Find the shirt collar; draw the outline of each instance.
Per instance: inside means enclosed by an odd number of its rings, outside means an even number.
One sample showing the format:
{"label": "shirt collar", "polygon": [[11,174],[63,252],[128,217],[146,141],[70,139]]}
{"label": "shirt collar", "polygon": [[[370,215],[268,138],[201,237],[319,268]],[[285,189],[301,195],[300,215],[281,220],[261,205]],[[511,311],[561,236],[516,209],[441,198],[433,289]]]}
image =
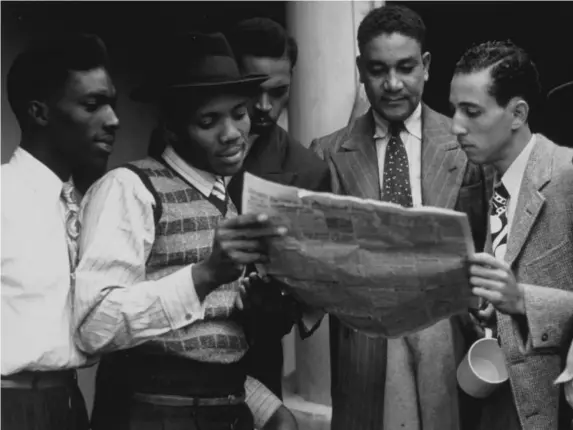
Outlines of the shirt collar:
{"label": "shirt collar", "polygon": [[531,152],[535,145],[535,135],[533,135],[525,147],[500,179],[511,197],[518,195],[521,183]]}
{"label": "shirt collar", "polygon": [[[407,132],[420,140],[422,139],[422,122],[421,120],[422,106],[420,102],[411,115],[404,121],[404,125]],[[374,138],[376,139],[385,138],[389,131],[389,122],[380,116],[376,111],[372,110],[375,123],[375,133]]]}
{"label": "shirt collar", "polygon": [[28,151],[19,146],[15,151],[10,162],[19,171],[24,172],[24,179],[30,184],[34,191],[38,192],[40,195],[50,199],[58,200],[61,194],[63,183],[57,175],[43,163],[36,158]]}
{"label": "shirt collar", "polygon": [[[171,145],[167,145],[162,155],[162,157],[169,166],[186,180],[206,197],[210,196],[216,181],[216,176],[209,172],[197,168],[189,164],[182,158],[176,152]],[[230,177],[225,177],[224,181],[227,186]]]}

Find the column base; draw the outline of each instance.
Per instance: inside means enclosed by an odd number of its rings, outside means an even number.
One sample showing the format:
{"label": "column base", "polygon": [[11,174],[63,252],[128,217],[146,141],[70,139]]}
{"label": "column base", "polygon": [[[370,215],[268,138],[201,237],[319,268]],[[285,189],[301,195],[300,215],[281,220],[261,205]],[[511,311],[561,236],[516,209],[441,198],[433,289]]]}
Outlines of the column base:
{"label": "column base", "polygon": [[299,430],[330,430],[330,426],[332,414],[332,407],[324,404],[309,402],[296,393],[296,376],[294,371],[283,378],[283,400],[285,405],[293,414],[297,421]]}

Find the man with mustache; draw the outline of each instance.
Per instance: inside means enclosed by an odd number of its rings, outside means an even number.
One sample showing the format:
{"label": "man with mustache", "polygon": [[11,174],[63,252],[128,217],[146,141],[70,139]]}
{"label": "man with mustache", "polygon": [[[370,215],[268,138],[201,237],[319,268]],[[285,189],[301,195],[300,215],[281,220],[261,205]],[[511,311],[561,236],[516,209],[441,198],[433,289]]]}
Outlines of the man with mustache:
{"label": "man with mustache", "polygon": [[247,265],[267,261],[267,241],[285,234],[284,227],[271,225],[265,214],[238,215],[226,192],[229,179],[240,170],[249,146],[248,134],[251,127],[246,105],[266,76],[242,77],[224,35],[191,33],[174,37],[166,47],[159,71],[151,80],[133,93],[134,100],[153,103],[159,108],[164,151],[159,156],[146,158],[111,171],[89,189],[82,207],[82,231],[76,293],[77,316],[80,323],[77,333],[78,346],[88,354],[114,353],[123,372],[121,390],[115,398],[120,404],[110,428],[162,429],[166,427],[202,430],[273,428],[295,429],[296,422],[277,397],[248,375],[243,360],[248,347],[248,336],[245,332],[239,281]]}
{"label": "man with mustache", "polygon": [[89,35],[69,35],[61,37],[49,37],[19,55],[12,65],[7,78],[8,100],[21,128],[21,142],[9,162],[2,167],[2,390],[2,428],[8,430],[35,430],[88,429],[89,425],[84,401],[77,385],[76,369],[89,363],[87,356],[75,346],[73,338],[72,301],[74,286],[74,270],[77,262],[78,206],[79,200],[71,176],[81,165],[97,171],[104,170],[119,124],[115,111],[116,92],[108,72],[108,60],[105,46],[98,37]]}
{"label": "man with mustache", "polygon": [[527,52],[510,41],[495,41],[481,44],[466,51],[456,65],[450,88],[450,101],[454,109],[452,129],[468,158],[475,163],[493,165],[496,174],[489,220],[489,235],[485,253],[478,253],[470,259],[470,281],[473,293],[490,304],[490,308],[479,313],[480,317],[497,331],[507,364],[510,382],[499,388],[482,402],[484,407],[478,428],[483,430],[564,429],[570,425],[571,417],[559,416],[560,387],[554,383],[566,363],[561,351],[570,346],[573,317],[573,149],[558,146],[543,135],[532,132],[529,125],[530,114],[538,107],[541,91],[537,69]]}
{"label": "man with mustache", "polygon": [[[243,170],[268,180],[315,191],[330,191],[330,177],[327,165],[312,151],[303,146],[276,123],[288,104],[291,79],[297,60],[298,48],[295,40],[289,36],[281,25],[268,18],[252,18],[240,22],[226,33],[243,75],[264,74],[270,77],[260,85],[259,91],[250,109],[252,125],[253,144],[244,162]],[[292,329],[293,323],[300,322],[301,306],[291,298],[282,294],[280,283],[273,281],[264,283],[252,278],[251,289],[259,295],[259,306],[252,308],[253,344],[247,356],[250,373],[271,389],[277,396],[282,397],[282,378],[283,358],[282,337]],[[243,182],[243,174],[238,174],[229,183],[229,195],[240,211]],[[303,324],[299,324],[301,335],[307,336],[311,333]]]}
{"label": "man with mustache", "polygon": [[[390,5],[372,10],[362,21],[358,30],[359,55],[357,65],[371,109],[346,127],[313,142],[312,146],[325,158],[331,168],[333,191],[341,194],[392,202],[408,207],[424,205],[443,207],[464,212],[468,215],[477,250],[482,250],[487,219],[487,198],[481,169],[469,161],[450,132],[450,119],[434,111],[422,102],[423,87],[429,78],[431,54],[425,50],[425,25],[418,14],[404,6]],[[465,348],[457,317],[443,320],[428,328],[401,338],[389,340],[364,334],[332,316],[331,321],[332,402],[333,406],[332,430],[409,429],[457,430],[466,414],[460,413],[457,383],[455,377],[457,364],[461,361]]]}

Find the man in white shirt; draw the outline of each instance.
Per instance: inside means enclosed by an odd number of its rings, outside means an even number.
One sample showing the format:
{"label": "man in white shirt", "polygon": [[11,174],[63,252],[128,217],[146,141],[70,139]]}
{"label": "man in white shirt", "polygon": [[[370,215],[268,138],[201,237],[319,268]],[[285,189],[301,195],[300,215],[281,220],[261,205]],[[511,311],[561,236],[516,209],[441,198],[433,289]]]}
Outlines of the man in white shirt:
{"label": "man in white shirt", "polygon": [[479,428],[484,430],[559,429],[566,428],[559,408],[560,387],[554,383],[565,365],[561,351],[569,346],[571,325],[573,320],[573,150],[558,146],[542,135],[532,133],[529,126],[530,113],[537,105],[541,93],[537,69],[526,52],[511,42],[486,42],[468,50],[457,63],[450,89],[450,100],[455,110],[452,128],[469,159],[480,164],[491,164],[496,172],[489,222],[488,253],[478,253],[470,259],[470,280],[474,293],[491,305],[479,314],[487,323],[495,326],[507,363],[510,381],[485,400]]}
{"label": "man in white shirt", "polygon": [[84,199],[75,303],[78,323],[77,344],[88,354],[115,353],[114,364],[122,368],[120,393],[113,393],[115,380],[106,384],[119,407],[111,411],[115,415],[100,428],[179,428],[203,430],[266,428],[295,428],[294,420],[277,397],[256,380],[247,376],[242,360],[248,348],[248,334],[243,329],[244,316],[236,307],[240,289],[239,280],[246,265],[267,261],[267,241],[285,233],[284,227],[271,225],[266,216],[257,214],[238,215],[225,190],[229,178],[240,170],[250,145],[248,137],[250,126],[247,104],[266,76],[242,77],[224,35],[192,33],[175,37],[169,42],[160,75],[134,92],[133,99],[156,104],[159,108],[165,149],[160,156],[146,158],[111,171],[90,188]]}
{"label": "man in white shirt", "polygon": [[91,166],[95,171],[105,167],[119,123],[114,111],[116,93],[107,70],[106,48],[98,37],[85,35],[76,35],[63,38],[50,38],[20,54],[13,63],[7,78],[8,100],[21,128],[21,142],[9,162],[2,167],[2,251],[1,260],[2,312],[2,428],[6,430],[47,429],[88,429],[85,404],[77,385],[75,369],[88,364],[88,357],[77,349],[73,340],[72,303],[75,265],[77,259],[78,205],[70,175],[78,165]]}

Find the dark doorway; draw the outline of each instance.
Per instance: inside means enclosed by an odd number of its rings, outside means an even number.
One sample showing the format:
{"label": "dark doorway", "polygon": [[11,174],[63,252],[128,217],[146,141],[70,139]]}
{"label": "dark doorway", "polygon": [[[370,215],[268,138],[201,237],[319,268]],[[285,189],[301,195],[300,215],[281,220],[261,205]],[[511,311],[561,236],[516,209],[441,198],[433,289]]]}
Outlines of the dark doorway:
{"label": "dark doorway", "polygon": [[[449,114],[449,85],[455,64],[463,52],[474,43],[497,39],[511,39],[530,53],[539,70],[544,93],[563,83],[573,80],[573,3],[569,2],[391,2],[402,4],[415,10],[422,16],[427,28],[428,48],[432,55],[430,78],[423,97],[430,106],[444,114]],[[543,110],[531,120],[535,131],[543,131]]]}

